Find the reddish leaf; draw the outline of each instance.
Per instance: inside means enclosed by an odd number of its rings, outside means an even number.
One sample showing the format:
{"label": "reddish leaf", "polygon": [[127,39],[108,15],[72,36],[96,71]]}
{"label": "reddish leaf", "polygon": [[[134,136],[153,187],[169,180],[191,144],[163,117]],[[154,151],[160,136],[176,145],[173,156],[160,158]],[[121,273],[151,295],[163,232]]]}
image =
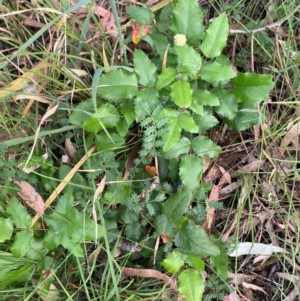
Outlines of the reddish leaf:
{"label": "reddish leaf", "polygon": [[138,44],[140,42],[141,38],[149,34],[151,27],[150,25],[141,25],[137,23],[133,23],[132,26],[132,41],[134,44]]}
{"label": "reddish leaf", "polygon": [[146,167],[145,165],[145,169],[151,176],[155,176],[159,174],[158,173],[155,166],[151,166],[147,165]]}

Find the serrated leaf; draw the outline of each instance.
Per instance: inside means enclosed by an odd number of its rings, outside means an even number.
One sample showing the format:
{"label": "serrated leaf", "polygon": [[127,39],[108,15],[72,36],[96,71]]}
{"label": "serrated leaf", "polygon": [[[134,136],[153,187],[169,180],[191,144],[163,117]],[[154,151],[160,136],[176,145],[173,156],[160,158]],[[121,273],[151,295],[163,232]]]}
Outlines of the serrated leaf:
{"label": "serrated leaf", "polygon": [[123,98],[127,98],[131,99],[137,94],[138,90],[138,83],[137,79],[136,74],[123,70],[113,70],[106,74],[104,74],[99,78],[98,85],[97,93],[103,97],[109,100],[118,101]]}
{"label": "serrated leaf", "polygon": [[134,52],[134,59],[133,57],[135,71],[138,77],[138,82],[142,85],[150,87],[153,87],[155,83],[156,79],[156,70],[157,68],[155,66],[146,54],[142,51],[138,49],[137,48]]}
{"label": "serrated leaf", "polygon": [[167,257],[163,260],[162,265],[169,273],[178,273],[180,270],[184,265],[184,261],[182,258],[182,254],[178,251],[174,251],[167,255]]}
{"label": "serrated leaf", "polygon": [[259,112],[258,112],[256,104],[239,104],[238,109],[236,116],[232,119],[225,118],[223,119],[226,124],[232,129],[238,131],[242,131],[251,127],[255,125],[259,124],[260,119],[261,117]]}
{"label": "serrated leaf", "polygon": [[31,241],[33,238],[33,232],[28,230],[23,230],[19,232],[17,232],[15,237],[14,242],[11,248],[12,253],[15,257],[19,257],[20,258],[24,256],[30,247]]}
{"label": "serrated leaf", "polygon": [[192,141],[192,148],[195,153],[199,156],[205,158],[203,157],[214,158],[222,151],[221,147],[212,142],[209,138],[202,136],[197,136],[199,137],[195,137]]}
{"label": "serrated leaf", "polygon": [[89,132],[96,133],[103,129],[104,128],[114,128],[116,127],[120,117],[118,112],[117,109],[111,104],[107,103],[98,108],[97,107],[97,112],[93,114],[93,116],[89,118],[85,121],[83,125],[83,129]]}
{"label": "serrated leaf", "polygon": [[158,91],[172,83],[175,80],[176,76],[176,70],[172,68],[165,68],[163,72],[158,76],[158,79],[156,83],[156,90]]}
{"label": "serrated leaf", "polygon": [[226,15],[226,13],[222,13],[211,23],[206,31],[202,42],[200,46],[202,53],[206,56],[210,58],[213,58],[219,56],[223,50],[226,45],[226,43],[229,31],[228,19]]}
{"label": "serrated leaf", "polygon": [[130,224],[125,227],[126,238],[129,240],[136,241],[138,241],[142,232],[141,230],[141,226],[139,222],[135,222]]}
{"label": "serrated leaf", "polygon": [[0,230],[1,228],[0,237],[0,241],[1,243],[5,241],[6,240],[10,240],[11,237],[13,232],[13,224],[10,218],[4,218],[0,217]]}
{"label": "serrated leaf", "polygon": [[174,227],[175,229],[175,224],[171,221],[170,220],[166,215],[162,214],[158,216],[157,217],[154,223],[155,227],[155,231],[158,235],[162,235],[164,234],[171,239],[175,236],[175,232]]}
{"label": "serrated leaf", "polygon": [[153,89],[141,89],[137,94],[137,95],[135,99],[134,104],[135,120],[138,122],[142,120],[153,111],[154,108],[158,105],[159,101],[159,97],[158,92]]}
{"label": "serrated leaf", "polygon": [[182,137],[171,149],[166,152],[162,153],[165,158],[178,158],[179,156],[187,154],[189,151],[191,146],[191,142],[188,138],[184,137]]}
{"label": "serrated leaf", "polygon": [[154,19],[154,13],[149,9],[144,7],[132,5],[130,5],[126,7],[126,11],[131,18],[132,19],[141,24],[148,24],[148,25],[152,23]]}
{"label": "serrated leaf", "polygon": [[81,102],[72,112],[69,118],[69,122],[72,124],[79,125],[77,126],[82,126],[82,125],[86,119],[88,119],[93,114],[94,110],[93,100],[92,99],[88,99],[88,100]]}
{"label": "serrated leaf", "polygon": [[179,115],[179,124],[181,128],[188,132],[193,133],[198,133],[198,128],[195,122],[194,121],[192,116],[187,112],[184,112]]}
{"label": "serrated leaf", "polygon": [[230,79],[236,77],[236,73],[233,71],[231,66],[223,65],[222,65],[217,62],[212,62],[204,65],[200,73],[200,77],[204,80],[208,82],[221,81],[229,80]]}
{"label": "serrated leaf", "polygon": [[177,247],[179,247],[181,252],[183,253],[197,255],[202,257],[211,256],[216,256],[220,254],[220,250],[210,239],[205,231],[199,226],[194,225],[193,223],[187,220],[182,225],[180,230],[177,234],[175,238],[175,243]]}
{"label": "serrated leaf", "polygon": [[274,88],[274,83],[271,75],[267,75],[251,73],[246,73],[242,74],[240,73],[232,80],[234,88],[234,94],[236,98],[240,101],[245,104],[251,104],[259,102],[264,100],[268,98],[270,91]]}
{"label": "serrated leaf", "polygon": [[188,207],[191,201],[192,194],[190,190],[185,188],[179,188],[176,194],[175,194],[168,198],[166,202],[162,205],[162,212],[167,216],[173,221],[175,222],[180,220],[182,216],[188,209]]}
{"label": "serrated leaf", "polygon": [[192,101],[192,90],[189,83],[184,81],[175,81],[171,86],[171,93],[172,100],[178,107],[183,108],[187,108],[191,105]]}
{"label": "serrated leaf", "polygon": [[204,280],[200,273],[198,271],[191,269],[187,269],[179,274],[178,281],[178,290],[180,294],[181,295],[185,296],[184,300],[187,301],[198,301],[202,300],[202,296],[203,296],[205,286],[204,285]]}
{"label": "serrated leaf", "polygon": [[234,96],[233,91],[228,90],[220,88],[216,88],[211,91],[215,96],[217,96],[220,102],[220,106],[216,108],[216,111],[224,117],[231,119],[235,117],[238,111],[238,105],[235,97]]}
{"label": "serrated leaf", "polygon": [[188,265],[194,268],[199,270],[200,271],[204,271],[205,269],[205,263],[199,256],[193,255],[187,255],[185,260]]}
{"label": "serrated leaf", "polygon": [[178,117],[169,117],[169,122],[167,126],[168,130],[168,133],[163,136],[163,140],[165,143],[163,149],[165,152],[168,151],[179,141],[181,132],[181,126],[180,128]]}
{"label": "serrated leaf", "polygon": [[198,90],[193,91],[193,95],[192,97],[193,101],[192,105],[193,104],[195,103],[199,105],[212,106],[219,106],[220,104],[218,97],[209,91],[207,90],[198,89]]}
{"label": "serrated leaf", "polygon": [[132,102],[125,102],[121,104],[120,112],[123,114],[129,126],[134,122],[135,118],[135,114],[133,108],[132,110],[133,104]]}
{"label": "serrated leaf", "polygon": [[214,116],[207,112],[203,112],[205,113],[201,116],[197,115],[198,114],[193,114],[193,118],[198,127],[199,131],[200,132],[202,133],[211,128],[215,126],[219,123],[217,119]]}
{"label": "serrated leaf", "polygon": [[118,134],[116,133],[110,133],[110,139],[105,132],[101,132],[95,136],[95,144],[97,147],[98,151],[103,151],[114,150],[119,147],[125,144],[125,139]]}
{"label": "serrated leaf", "polygon": [[200,181],[202,174],[204,166],[202,159],[195,155],[187,155],[182,157],[180,162],[179,169],[179,174],[183,184],[189,189],[192,190],[199,186]]}
{"label": "serrated leaf", "polygon": [[177,34],[183,34],[186,36],[188,44],[193,45],[198,44],[203,36],[203,15],[199,5],[196,0],[178,0],[173,10],[172,18],[172,24],[170,28],[174,35]]}
{"label": "serrated leaf", "polygon": [[188,75],[195,75],[199,72],[202,65],[202,60],[200,54],[196,52],[193,48],[185,44],[186,45],[180,46],[174,46],[176,52],[178,57],[179,64],[182,71],[182,69],[188,73]]}
{"label": "serrated leaf", "polygon": [[8,204],[6,210],[6,211],[10,216],[11,219],[13,223],[17,228],[22,229],[30,227],[31,223],[31,217],[28,213],[26,209],[20,202],[20,201],[15,198],[12,198]]}

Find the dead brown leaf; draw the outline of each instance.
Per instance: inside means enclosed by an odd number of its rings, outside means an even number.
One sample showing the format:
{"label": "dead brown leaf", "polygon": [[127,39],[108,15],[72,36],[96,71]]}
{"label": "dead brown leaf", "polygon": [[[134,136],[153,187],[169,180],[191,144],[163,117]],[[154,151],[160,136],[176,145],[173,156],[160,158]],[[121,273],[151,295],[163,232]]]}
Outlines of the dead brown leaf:
{"label": "dead brown leaf", "polygon": [[125,172],[122,180],[124,181],[127,180],[130,174],[130,170],[134,163],[134,161],[137,157],[138,153],[141,148],[141,146],[140,144],[136,144],[131,150],[126,161],[125,166]]}
{"label": "dead brown leaf", "polygon": [[139,269],[124,267],[122,270],[122,274],[128,276],[134,277],[135,276],[146,278],[153,278],[157,279],[162,280],[172,287],[176,292],[177,290],[177,286],[174,280],[168,276],[156,270],[150,269]]}
{"label": "dead brown leaf", "polygon": [[262,288],[256,285],[251,284],[246,282],[242,282],[242,285],[246,288],[254,290],[257,290],[262,292],[267,295],[268,295]]}
{"label": "dead brown leaf", "polygon": [[40,217],[43,216],[45,208],[43,199],[42,198],[36,191],[33,186],[28,183],[24,181],[12,181],[15,183],[21,188],[21,190],[18,194],[23,201],[34,210],[37,212]]}

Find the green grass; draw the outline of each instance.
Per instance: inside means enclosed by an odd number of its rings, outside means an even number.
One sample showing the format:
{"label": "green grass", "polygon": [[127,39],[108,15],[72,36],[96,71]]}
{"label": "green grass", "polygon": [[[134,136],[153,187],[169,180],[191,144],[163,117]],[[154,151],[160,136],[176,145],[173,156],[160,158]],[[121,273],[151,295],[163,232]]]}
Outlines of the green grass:
{"label": "green grass", "polygon": [[[88,134],[79,126],[71,125],[68,120],[76,105],[92,97],[93,106],[97,109],[97,83],[101,73],[118,65],[132,66],[132,51],[129,41],[130,27],[122,31],[122,24],[117,23],[118,35],[113,37],[106,35],[97,15],[93,13],[88,4],[86,13],[77,15],[77,9],[91,1],[83,0],[73,6],[64,1],[49,1],[15,2],[2,0],[0,46],[2,53],[0,59],[0,80],[1,90],[5,90],[25,73],[30,72],[31,80],[20,82],[13,90],[0,95],[0,218],[7,218],[7,207],[11,199],[18,197],[18,187],[11,179],[23,180],[31,184],[45,201],[75,164],[88,152],[93,142],[92,134]],[[260,171],[244,172],[238,176],[241,184],[234,192],[224,198],[222,211],[217,211],[214,234],[232,241],[250,241],[277,245],[287,250],[286,254],[276,254],[276,264],[267,265],[274,256],[263,263],[253,263],[254,257],[230,258],[229,272],[249,276],[246,281],[267,291],[270,298],[286,300],[291,292],[299,287],[300,268],[299,235],[300,231],[299,208],[300,195],[299,182],[299,136],[295,135],[290,144],[282,149],[278,148],[291,122],[299,122],[299,93],[300,63],[298,26],[299,22],[299,1],[280,2],[268,1],[233,1],[229,5],[217,0],[205,6],[208,21],[224,11],[229,15],[230,28],[249,31],[264,27],[262,32],[231,34],[225,53],[231,58],[238,70],[272,74],[275,86],[270,95],[271,101],[259,105],[259,109],[266,117],[256,136],[253,128],[237,134],[238,141],[224,145],[222,155],[232,146],[237,153],[245,149],[256,159],[266,161]],[[125,224],[116,224],[113,209],[119,204],[116,200],[127,188],[119,184],[113,184],[115,189],[105,190],[102,198],[92,201],[104,171],[108,176],[108,181],[121,181],[124,174],[124,167],[132,146],[141,142],[141,133],[137,130],[122,148],[111,148],[115,153],[114,159],[108,158],[100,151],[96,151],[79,170],[67,186],[73,188],[75,208],[98,222],[103,228],[104,235],[101,239],[87,240],[84,244],[84,258],[75,256],[61,245],[43,253],[42,241],[49,228],[41,218],[33,231],[36,237],[35,244],[26,255],[19,258],[12,255],[14,238],[0,242],[0,300],[45,300],[40,294],[52,284],[59,296],[48,300],[177,300],[176,294],[163,281],[152,278],[130,277],[122,274],[122,267],[127,266],[144,269],[157,269],[164,273],[160,264],[165,255],[163,243],[157,250],[152,232],[154,227],[144,214],[140,219],[151,226],[139,243],[144,246],[142,258],[133,261],[131,252],[124,252],[120,257],[114,257],[120,239],[126,236]],[[231,292],[246,296],[249,300],[265,300],[264,294],[218,278],[207,260],[207,277],[208,287],[203,300],[220,300]],[[27,161],[33,145],[35,132],[49,105],[58,103],[60,107],[42,126],[33,155],[40,168],[26,175],[18,165]],[[102,2],[105,9],[111,6],[114,17],[126,15],[123,7],[113,0]],[[67,137],[71,139],[76,152],[68,164],[63,164],[61,157],[70,151],[65,145]],[[136,193],[146,188],[148,182],[136,183],[129,180],[128,191]],[[25,25],[23,18],[32,19],[44,24],[42,28]],[[243,165],[235,162],[227,167],[231,175]],[[265,26],[286,19],[280,28],[275,27],[270,30]],[[49,215],[54,212],[59,196],[46,211]],[[93,258],[92,254],[96,247],[105,259]],[[222,125],[215,131],[236,135]],[[8,278],[17,280],[5,286],[1,287],[2,280]],[[42,62],[47,65],[37,71],[32,68]],[[36,213],[26,205],[27,212],[32,219]],[[135,171],[145,179],[150,177],[144,172]],[[104,51],[111,68],[105,66]],[[47,164],[41,156],[47,153],[49,157]],[[272,6],[266,14],[263,8]],[[157,264],[153,264],[155,251]],[[25,107],[32,101],[31,107]],[[21,273],[20,268],[27,269]]]}

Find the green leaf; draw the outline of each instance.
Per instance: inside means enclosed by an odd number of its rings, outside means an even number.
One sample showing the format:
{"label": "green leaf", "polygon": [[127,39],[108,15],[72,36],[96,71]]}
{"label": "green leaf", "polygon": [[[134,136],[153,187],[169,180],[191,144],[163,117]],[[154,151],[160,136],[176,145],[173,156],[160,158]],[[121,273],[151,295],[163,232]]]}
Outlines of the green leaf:
{"label": "green leaf", "polygon": [[32,220],[26,209],[20,202],[20,201],[15,198],[12,198],[9,202],[5,211],[9,214],[12,221],[15,226],[20,229],[27,228],[31,226],[31,222]]}
{"label": "green leaf", "polygon": [[[144,37],[143,38],[144,41],[148,42],[151,46],[153,48],[154,48],[160,57],[161,61],[163,61],[164,56],[169,43],[168,39],[166,35],[161,33],[150,33],[150,34]],[[158,25],[159,27],[159,24]]]}
{"label": "green leaf", "polygon": [[200,48],[202,52],[205,56],[210,58],[214,58],[220,55],[226,45],[226,43],[229,31],[228,19],[226,15],[226,13],[222,13],[211,23],[205,33],[204,38],[200,46]]}
{"label": "green leaf", "polygon": [[111,185],[109,186],[107,191],[105,192],[104,197],[106,204],[113,205],[121,204],[126,198],[130,197],[131,192],[132,194],[132,190],[131,186],[127,185],[123,184],[125,185],[114,185],[116,186]]}
{"label": "green leaf", "polygon": [[11,237],[13,232],[13,224],[10,218],[4,218],[0,217],[0,227],[1,231],[0,236],[0,241],[1,243],[5,241],[6,240],[10,240]]}
{"label": "green leaf", "polygon": [[192,190],[198,187],[199,185],[203,170],[204,166],[202,159],[195,155],[187,155],[182,157],[180,162],[179,171],[180,178],[182,182],[187,188]]}
{"label": "green leaf", "polygon": [[220,102],[220,106],[215,110],[224,117],[231,119],[235,117],[237,113],[238,109],[238,107],[236,99],[232,91],[220,88],[212,89],[212,93],[216,96],[217,96]]}
{"label": "green leaf", "polygon": [[198,133],[198,128],[195,122],[194,121],[192,116],[187,112],[184,112],[179,115],[179,119],[178,119],[180,127],[186,131],[192,133]]}
{"label": "green leaf", "polygon": [[189,266],[193,267],[194,268],[199,270],[200,271],[204,271],[205,269],[205,263],[199,256],[193,255],[187,255],[185,260]]}
{"label": "green leaf", "polygon": [[135,119],[135,113],[133,109],[133,103],[128,101],[127,102],[123,102],[121,105],[120,112],[122,113],[126,120],[128,125],[130,126],[134,121]]}
{"label": "green leaf", "polygon": [[156,79],[156,70],[157,68],[155,66],[146,54],[142,51],[138,49],[137,48],[134,52],[134,59],[133,57],[135,71],[138,77],[138,82],[142,85],[150,87],[153,87],[155,83]]}
{"label": "green leaf", "polygon": [[159,97],[158,92],[153,89],[141,89],[137,94],[137,95],[134,102],[134,110],[131,111],[135,112],[135,120],[138,122],[142,120],[153,111],[154,108],[158,105],[159,101]]}
{"label": "green leaf", "polygon": [[238,131],[242,131],[251,127],[255,125],[259,124],[261,117],[257,109],[257,108],[256,104],[239,104],[238,109],[236,116],[232,119],[225,118],[223,119],[226,124],[232,129]]}
{"label": "green leaf", "polygon": [[229,80],[230,79],[236,77],[236,73],[233,71],[231,66],[223,65],[222,65],[217,62],[212,62],[210,63],[206,63],[203,67],[201,71],[200,75],[202,79],[208,82],[221,81]]}
{"label": "green leaf", "polygon": [[192,106],[195,103],[202,106],[204,105],[207,106],[219,106],[220,104],[218,97],[209,91],[207,90],[203,90],[200,89],[193,91],[193,102]]}
{"label": "green leaf", "polygon": [[136,241],[138,241],[142,232],[141,230],[141,226],[139,222],[137,221],[135,222],[130,224],[125,227],[126,238],[129,240]]}
{"label": "green leaf", "polygon": [[31,241],[33,238],[33,232],[28,230],[22,230],[16,234],[13,245],[12,244],[11,250],[14,256],[17,257],[23,257],[26,253],[30,247]]}
{"label": "green leaf", "polygon": [[264,100],[268,98],[270,92],[274,86],[274,82],[272,82],[272,75],[261,75],[253,73],[248,73],[242,74],[240,73],[232,80],[234,88],[234,94],[236,98],[240,101],[245,104],[250,104],[259,102]]}
{"label": "green leaf", "polygon": [[44,241],[43,239],[33,238],[31,241],[30,247],[27,252],[26,254],[26,258],[34,260],[39,260],[43,258],[49,251],[49,249],[44,245]]}
{"label": "green leaf", "polygon": [[21,284],[19,283],[30,281],[32,278],[32,273],[35,267],[35,264],[29,263],[28,263],[22,267],[21,268],[9,271],[1,271],[0,276],[0,289],[2,290],[11,284],[17,282],[19,286]]}
{"label": "green leaf", "polygon": [[126,7],[126,11],[131,18],[132,19],[140,24],[146,24],[148,25],[152,23],[154,19],[154,13],[149,9],[144,7],[132,5],[130,5]]}
{"label": "green leaf", "polygon": [[79,211],[75,208],[73,206],[74,199],[72,190],[68,190],[59,200],[54,212],[50,215],[44,217],[46,223],[51,230],[47,232],[48,237],[47,242],[50,249],[49,241],[54,239],[54,245],[61,244],[72,253],[76,256],[82,257],[83,253],[81,249],[80,244],[87,240],[93,240],[102,237],[104,234],[104,230],[101,226],[94,223],[89,216]]}
{"label": "green leaf", "polygon": [[222,277],[225,281],[226,280],[228,271],[228,266],[229,262],[227,252],[226,246],[219,240],[218,239],[215,243],[219,248],[221,252],[220,253],[219,255],[215,256],[211,256],[210,259],[211,264],[216,268],[218,275]]}
{"label": "green leaf", "polygon": [[97,147],[98,151],[101,151],[114,150],[121,146],[123,146],[125,143],[125,139],[118,134],[116,133],[110,133],[111,140],[104,131],[95,136],[95,144]]}
{"label": "green leaf", "polygon": [[174,47],[178,56],[179,64],[181,68],[180,70],[183,70],[182,69],[188,73],[188,75],[195,75],[199,72],[202,65],[202,60],[200,54],[196,52],[193,48],[187,45],[179,46],[174,45]]}
{"label": "green leaf", "polygon": [[202,300],[202,298],[204,291],[205,286],[204,285],[204,280],[200,273],[198,271],[191,269],[187,269],[180,273],[178,279],[178,290],[180,294],[181,295],[185,296],[184,300],[187,301],[198,301]]}
{"label": "green leaf", "polygon": [[137,94],[138,90],[138,83],[137,78],[135,74],[124,70],[113,70],[106,74],[104,74],[99,78],[98,85],[97,93],[103,97],[109,100],[118,101],[123,98],[127,98],[131,99]]}
{"label": "green leaf", "polygon": [[184,137],[182,137],[171,149],[166,152],[162,153],[165,158],[178,158],[179,156],[187,154],[189,151],[191,146],[191,142],[188,138]]}
{"label": "green leaf", "polygon": [[175,81],[171,86],[171,93],[172,100],[178,107],[183,108],[187,108],[191,105],[192,101],[192,90],[189,83],[184,81]]}
{"label": "green leaf", "polygon": [[177,34],[183,34],[187,37],[187,42],[191,45],[195,45],[199,43],[203,36],[203,17],[202,12],[198,3],[196,0],[178,0],[173,10],[173,17],[172,24],[170,28],[174,35]]}
{"label": "green leaf", "polygon": [[183,188],[179,188],[176,194],[175,194],[168,198],[166,202],[162,205],[162,212],[167,216],[173,221],[176,222],[180,220],[183,214],[187,211],[191,201],[192,195],[191,191],[189,189]]}
{"label": "green leaf", "polygon": [[219,123],[217,119],[211,114],[205,111],[202,116],[196,115],[198,114],[193,114],[193,118],[198,127],[199,131],[200,132],[202,133],[211,128],[215,126]]}
{"label": "green leaf", "polygon": [[168,129],[168,133],[163,136],[163,140],[165,143],[163,150],[165,152],[169,151],[179,140],[180,139],[181,129],[180,124],[179,126],[178,112],[172,109],[166,109],[162,111],[161,117],[168,117],[169,121],[168,126],[167,124]]}
{"label": "green leaf", "polygon": [[167,257],[163,260],[162,265],[169,273],[178,273],[180,270],[184,265],[184,261],[182,258],[182,254],[178,251],[174,251],[167,255]]}
{"label": "green leaf", "polygon": [[92,116],[94,109],[93,101],[92,99],[88,99],[88,100],[82,102],[74,109],[69,118],[69,123],[77,125],[81,127],[85,120]]}
{"label": "green leaf", "polygon": [[154,223],[155,227],[155,232],[159,235],[161,235],[166,234],[168,238],[173,239],[174,235],[175,237],[175,232],[174,227],[175,229],[175,224],[171,221],[169,219],[166,215],[162,214],[158,216],[157,217]]}
{"label": "green leaf", "polygon": [[222,151],[221,147],[212,142],[209,138],[202,136],[196,136],[192,141],[192,148],[193,150],[198,156],[203,157],[214,158]]}
{"label": "green leaf", "polygon": [[156,83],[156,90],[158,91],[172,83],[175,80],[176,76],[176,70],[172,68],[166,68],[158,77],[158,79]]}
{"label": "green leaf", "polygon": [[117,110],[112,104],[107,103],[96,109],[98,111],[91,117],[86,120],[83,125],[83,129],[89,132],[97,133],[98,132],[104,128],[112,128],[116,127],[120,117],[119,114]]}
{"label": "green leaf", "polygon": [[193,223],[187,220],[182,225],[180,230],[177,234],[175,238],[175,243],[177,247],[179,247],[181,252],[183,253],[201,256],[201,257],[212,256],[216,256],[220,254],[220,250],[210,239],[205,231],[199,226],[194,225]]}

